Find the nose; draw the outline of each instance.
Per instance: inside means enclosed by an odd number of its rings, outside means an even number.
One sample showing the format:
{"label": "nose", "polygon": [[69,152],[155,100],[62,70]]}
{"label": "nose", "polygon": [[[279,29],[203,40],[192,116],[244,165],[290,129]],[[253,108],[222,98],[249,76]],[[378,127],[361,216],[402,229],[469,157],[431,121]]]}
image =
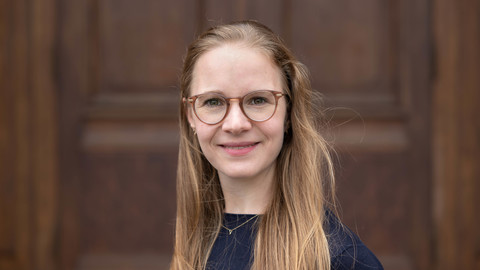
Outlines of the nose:
{"label": "nose", "polygon": [[244,131],[251,129],[252,125],[251,121],[245,116],[240,107],[238,100],[231,100],[230,108],[228,113],[222,123],[222,130],[229,133],[238,134]]}

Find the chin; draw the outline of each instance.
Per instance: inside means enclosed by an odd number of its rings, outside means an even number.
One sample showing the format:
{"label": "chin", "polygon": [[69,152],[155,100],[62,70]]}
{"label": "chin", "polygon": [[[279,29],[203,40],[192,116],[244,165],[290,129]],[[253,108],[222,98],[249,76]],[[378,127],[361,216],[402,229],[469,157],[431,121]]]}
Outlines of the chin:
{"label": "chin", "polygon": [[240,171],[238,172],[234,172],[224,173],[222,174],[231,179],[241,180],[244,179],[248,179],[254,177],[255,175],[251,173],[247,173],[244,171]]}
{"label": "chin", "polygon": [[256,178],[260,176],[262,179],[268,175],[269,175],[271,170],[273,170],[273,167],[263,168],[264,169],[258,168],[254,168],[253,169],[254,165],[258,165],[258,163],[256,164],[251,164],[247,166],[240,166],[236,167],[232,166],[228,166],[228,170],[224,170],[220,172],[227,177],[231,179],[241,180],[245,179],[249,179]]}

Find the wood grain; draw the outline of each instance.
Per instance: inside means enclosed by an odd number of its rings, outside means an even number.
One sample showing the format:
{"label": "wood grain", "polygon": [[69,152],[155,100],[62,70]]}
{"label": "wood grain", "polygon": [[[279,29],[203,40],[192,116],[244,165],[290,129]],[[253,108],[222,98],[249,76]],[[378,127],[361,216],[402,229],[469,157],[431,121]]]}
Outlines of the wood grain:
{"label": "wood grain", "polygon": [[435,181],[434,206],[435,229],[437,245],[435,252],[438,269],[480,269],[480,233],[477,228],[480,221],[479,212],[480,199],[478,195],[480,174],[480,122],[478,116],[480,112],[480,49],[480,3],[476,1],[449,1],[437,0],[434,11],[434,33],[437,46],[437,69],[434,84],[434,115],[433,119],[434,131],[434,177]]}
{"label": "wood grain", "polygon": [[178,143],[177,116],[179,102],[177,80],[185,47],[198,32],[213,24],[243,19],[258,19],[281,35],[311,70],[314,88],[324,94],[329,132],[327,137],[335,146],[338,156],[338,194],[345,221],[379,257],[386,269],[480,269],[479,197],[480,153],[480,4],[477,0],[408,0],[270,1],[239,0],[228,2],[215,0],[193,1],[110,1],[0,0],[0,270],[132,269],[166,269],[172,249],[175,204],[174,185]]}

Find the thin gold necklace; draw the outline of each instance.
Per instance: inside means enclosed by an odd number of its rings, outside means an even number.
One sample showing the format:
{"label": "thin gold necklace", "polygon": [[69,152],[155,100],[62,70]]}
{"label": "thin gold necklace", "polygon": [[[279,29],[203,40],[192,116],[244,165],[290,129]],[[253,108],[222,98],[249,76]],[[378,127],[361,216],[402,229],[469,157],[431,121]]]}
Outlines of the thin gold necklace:
{"label": "thin gold necklace", "polygon": [[229,235],[231,235],[233,231],[241,227],[246,224],[250,221],[258,216],[258,214],[255,215],[244,222],[236,227],[232,229],[227,228],[227,227],[222,224],[222,227],[226,229],[227,231],[228,229]]}

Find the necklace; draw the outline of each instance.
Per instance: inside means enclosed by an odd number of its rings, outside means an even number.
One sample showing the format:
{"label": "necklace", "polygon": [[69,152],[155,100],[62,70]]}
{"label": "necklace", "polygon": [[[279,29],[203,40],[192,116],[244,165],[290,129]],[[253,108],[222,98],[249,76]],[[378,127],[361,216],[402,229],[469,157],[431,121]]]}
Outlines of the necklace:
{"label": "necklace", "polygon": [[227,228],[227,227],[222,224],[222,227],[226,229],[227,231],[228,229],[229,235],[231,235],[233,231],[241,227],[258,216],[258,214],[257,214],[255,215],[244,222],[236,227],[232,229]]}

